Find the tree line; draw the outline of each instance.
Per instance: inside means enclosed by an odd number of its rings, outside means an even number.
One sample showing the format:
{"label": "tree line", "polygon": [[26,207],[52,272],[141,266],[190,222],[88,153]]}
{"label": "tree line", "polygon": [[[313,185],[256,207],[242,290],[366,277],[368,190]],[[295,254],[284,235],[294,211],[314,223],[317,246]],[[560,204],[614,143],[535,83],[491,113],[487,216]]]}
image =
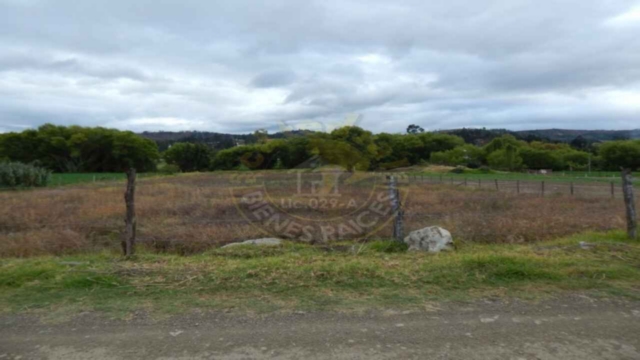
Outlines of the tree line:
{"label": "tree line", "polygon": [[640,140],[623,140],[588,144],[578,140],[571,143],[546,142],[536,139],[528,141],[506,134],[494,138],[485,145],[481,146],[466,143],[462,137],[445,133],[424,132],[420,126],[409,126],[406,134],[393,134],[383,133],[375,135],[370,132],[355,126],[339,128],[329,133],[315,133],[272,140],[264,134],[256,134],[258,143],[207,153],[206,147],[198,144],[176,144],[164,154],[168,162],[177,164],[183,171],[206,170],[241,170],[286,169],[317,166],[323,164],[335,164],[350,170],[384,170],[427,163],[474,168],[486,167],[494,170],[521,171],[526,169],[571,170],[579,171],[594,170],[605,170],[618,171],[621,167],[640,169]]}
{"label": "tree line", "polygon": [[56,172],[120,172],[132,167],[141,172],[155,171],[158,164],[162,167],[171,166],[181,171],[292,169],[334,164],[349,170],[384,170],[428,163],[473,168],[485,167],[498,170],[517,171],[529,169],[576,170],[618,170],[622,167],[640,169],[640,140],[627,140],[586,143],[579,141],[568,143],[553,143],[535,139],[523,140],[506,133],[481,146],[467,143],[462,137],[441,132],[426,132],[417,125],[410,126],[405,134],[373,133],[356,126],[338,128],[328,133],[308,132],[285,134],[274,138],[264,131],[258,131],[251,136],[255,143],[222,149],[199,142],[175,142],[161,153],[156,142],[130,132],[111,129],[73,126],[66,127],[47,124],[36,129],[15,133],[0,134],[0,160],[38,165]]}
{"label": "tree line", "polygon": [[0,134],[0,160],[32,164],[43,167],[55,172],[121,172],[133,167],[143,172],[154,171],[160,156],[157,145],[154,141],[140,137],[132,132],[96,127],[92,128],[76,126],[57,126],[50,124],[46,124],[35,129],[31,129],[18,133],[8,133]]}

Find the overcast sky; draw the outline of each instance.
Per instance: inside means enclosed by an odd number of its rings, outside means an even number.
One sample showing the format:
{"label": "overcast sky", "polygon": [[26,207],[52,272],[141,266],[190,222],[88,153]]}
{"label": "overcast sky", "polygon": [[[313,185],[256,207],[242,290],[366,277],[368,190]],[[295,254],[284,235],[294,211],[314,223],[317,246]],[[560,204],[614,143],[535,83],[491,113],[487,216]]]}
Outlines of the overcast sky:
{"label": "overcast sky", "polygon": [[317,128],[338,126],[348,114],[362,114],[360,125],[375,132],[403,132],[408,124],[418,124],[430,130],[466,127],[523,129],[546,128],[613,129],[640,128],[640,1],[596,0],[459,0],[437,1],[413,0],[270,0],[266,1],[218,0],[0,0],[0,132],[17,131],[46,123],[103,126],[134,130],[199,130],[240,133],[258,129]]}

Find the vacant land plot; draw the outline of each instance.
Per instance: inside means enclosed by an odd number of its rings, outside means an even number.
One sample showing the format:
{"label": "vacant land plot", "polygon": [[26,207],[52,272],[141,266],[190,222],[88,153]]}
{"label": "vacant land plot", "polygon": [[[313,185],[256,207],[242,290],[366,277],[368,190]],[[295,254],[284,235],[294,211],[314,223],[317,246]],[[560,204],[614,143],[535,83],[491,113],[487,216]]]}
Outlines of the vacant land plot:
{"label": "vacant land plot", "polygon": [[[350,210],[367,201],[375,191],[385,191],[387,185],[377,177],[363,176],[344,180],[340,189],[342,197],[353,200],[353,204],[335,203],[330,199],[325,202],[308,201],[301,208],[286,203],[297,190],[296,177],[285,173],[264,173],[259,179],[243,173],[209,173],[145,179],[139,180],[137,196],[139,242],[150,251],[193,254],[235,241],[268,236],[286,236],[286,230],[265,222],[248,221],[239,210],[238,204],[243,193],[237,189],[267,188],[270,202],[292,216],[312,221],[316,219],[329,226],[334,222],[343,222],[355,216]],[[480,243],[525,243],[551,239],[592,230],[604,231],[624,228],[624,207],[621,198],[553,196],[543,198],[535,194],[519,194],[443,184],[412,183],[401,187],[404,195],[405,227],[407,231],[437,224],[448,229],[458,241]],[[0,193],[0,255],[21,257],[51,254],[68,254],[118,248],[124,217],[123,182],[110,182],[60,188]],[[391,226],[383,222],[365,240],[391,237]],[[359,236],[347,233],[336,233],[330,239],[349,240]],[[308,241],[318,243],[328,239],[315,232]]]}
{"label": "vacant land plot", "polygon": [[[624,240],[623,200],[606,197],[541,196],[441,184],[414,183],[400,184],[407,231],[435,224],[449,229],[458,243],[456,252],[439,254],[407,253],[403,244],[388,241],[392,230],[385,220],[364,238],[338,230],[329,240],[316,231],[303,243],[289,242],[281,246],[265,248],[218,248],[225,243],[268,236],[287,237],[287,229],[271,217],[258,222],[244,214],[242,202],[261,188],[261,198],[284,215],[329,227],[358,222],[357,207],[389,194],[386,181],[370,174],[349,174],[327,187],[332,174],[310,173],[301,175],[321,197],[306,197],[297,174],[272,172],[264,173],[212,173],[141,179],[138,184],[137,207],[140,246],[137,257],[127,262],[118,255],[124,214],[123,182],[94,183],[49,189],[0,193],[0,308],[13,312],[76,313],[84,309],[127,314],[137,309],[165,312],[180,311],[197,307],[219,309],[239,308],[261,311],[301,309],[352,309],[378,307],[424,307],[428,301],[507,295],[535,297],[567,290],[639,298],[640,244]],[[614,231],[596,234],[589,231]]]}

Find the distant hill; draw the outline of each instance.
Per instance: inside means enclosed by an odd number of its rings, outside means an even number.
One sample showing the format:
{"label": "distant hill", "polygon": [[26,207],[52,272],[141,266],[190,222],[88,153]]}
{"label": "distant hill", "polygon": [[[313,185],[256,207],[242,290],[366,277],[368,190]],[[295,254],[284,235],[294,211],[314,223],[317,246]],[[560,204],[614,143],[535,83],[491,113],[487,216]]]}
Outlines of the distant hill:
{"label": "distant hill", "polygon": [[[214,149],[220,150],[233,147],[237,145],[251,144],[256,142],[257,140],[254,134],[229,134],[201,131],[190,131],[170,132],[166,131],[150,132],[146,131],[139,134],[141,136],[156,141],[161,151],[165,150],[171,145],[178,142],[203,143]],[[296,131],[281,132],[269,134],[269,138],[276,139],[292,136],[301,136],[313,133],[312,131],[302,130],[294,130]]]}
{"label": "distant hill", "polygon": [[246,143],[255,142],[255,137],[252,135],[233,135],[213,132],[191,131],[169,132],[165,131],[153,132],[148,132],[146,131],[138,135],[156,141],[161,151],[165,150],[173,144],[179,142],[203,143],[214,149],[223,149],[233,147],[240,143]]}
{"label": "distant hill", "polygon": [[521,136],[534,135],[554,141],[566,142],[570,142],[579,136],[591,142],[617,140],[640,138],[640,129],[632,130],[582,130],[560,129],[546,129],[544,130],[539,130],[517,131],[516,133]]}
{"label": "distant hill", "polygon": [[[603,141],[640,138],[640,129],[634,130],[588,130],[552,129],[513,131],[505,129],[467,128],[443,130],[437,132],[460,136],[469,144],[483,145],[495,138],[506,134],[510,134],[521,140],[529,141],[563,142],[569,143],[579,137],[588,143]],[[240,145],[256,143],[257,139],[253,134],[229,134],[201,131],[186,131],[174,132],[160,131],[158,132],[144,132],[139,135],[157,142],[161,151],[165,150],[171,145],[177,142],[203,143],[212,148],[220,150]],[[279,139],[294,136],[303,136],[313,134],[315,131],[305,130],[293,130],[295,131],[273,133],[267,136],[272,139]]]}
{"label": "distant hill", "polygon": [[548,129],[534,130],[514,131],[503,129],[488,129],[465,128],[461,129],[443,130],[439,132],[460,136],[468,143],[479,145],[483,145],[491,141],[493,138],[508,134],[512,135],[520,140],[531,141],[536,141],[559,142],[569,143],[579,137],[581,137],[589,143],[604,141],[640,138],[640,129],[634,130],[583,130],[561,129]]}

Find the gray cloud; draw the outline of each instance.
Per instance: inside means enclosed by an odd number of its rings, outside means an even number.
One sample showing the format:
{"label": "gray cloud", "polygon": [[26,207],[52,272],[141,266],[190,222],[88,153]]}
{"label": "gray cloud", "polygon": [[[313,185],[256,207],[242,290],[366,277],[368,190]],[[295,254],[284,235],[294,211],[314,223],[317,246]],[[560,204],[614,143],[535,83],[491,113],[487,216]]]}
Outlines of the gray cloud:
{"label": "gray cloud", "polygon": [[50,122],[61,124],[102,125],[137,130],[199,130],[245,132],[260,128],[277,130],[285,126],[316,126],[320,123],[338,125],[347,114],[364,114],[361,125],[375,131],[401,132],[411,122],[432,129],[480,126],[520,129],[550,127],[581,128],[640,128],[640,23],[636,17],[623,15],[640,8],[639,1],[612,0],[578,1],[453,0],[443,3],[409,0],[395,1],[326,0],[261,2],[248,0],[226,1],[185,0],[179,3],[151,1],[97,0],[86,2],[67,0],[0,1],[0,131],[13,131]]}
{"label": "gray cloud", "polygon": [[279,87],[291,84],[295,81],[296,77],[295,73],[288,70],[274,70],[270,71],[265,71],[259,74],[251,80],[251,84],[255,87],[260,88],[266,88]]}

